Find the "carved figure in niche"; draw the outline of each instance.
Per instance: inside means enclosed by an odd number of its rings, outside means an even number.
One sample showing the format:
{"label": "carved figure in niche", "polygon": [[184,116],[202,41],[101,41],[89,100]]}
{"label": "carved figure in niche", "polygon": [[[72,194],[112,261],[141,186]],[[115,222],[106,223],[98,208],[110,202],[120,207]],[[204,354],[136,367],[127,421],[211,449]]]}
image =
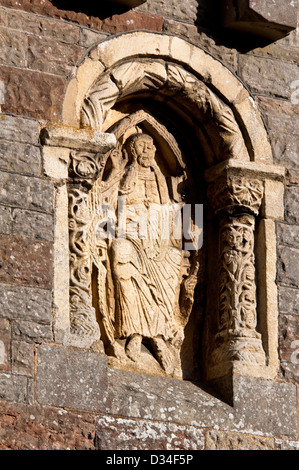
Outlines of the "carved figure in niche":
{"label": "carved figure in niche", "polygon": [[[182,238],[174,238],[172,230],[174,226],[173,204],[165,177],[162,173],[155,159],[156,147],[152,137],[143,133],[136,133],[128,138],[122,151],[113,151],[110,156],[111,170],[107,178],[97,182],[93,190],[93,199],[104,203],[118,215],[115,224],[115,236],[104,240],[94,223],[95,240],[90,244],[98,250],[93,249],[93,260],[98,269],[98,283],[99,313],[104,333],[109,343],[107,352],[123,365],[130,361],[138,366],[143,362],[143,369],[145,356],[142,352],[144,344],[165,373],[171,375],[177,375],[176,369],[180,364],[179,353],[183,338],[183,330],[192,307],[195,282],[190,282],[192,278],[196,279],[198,263],[193,264],[190,272],[189,252],[182,250]],[[182,284],[184,286],[182,298],[186,308],[180,308],[180,294]],[[121,233],[120,218],[126,227],[125,233]],[[160,228],[167,219],[166,231]],[[125,209],[123,212],[120,201],[125,201]]]}

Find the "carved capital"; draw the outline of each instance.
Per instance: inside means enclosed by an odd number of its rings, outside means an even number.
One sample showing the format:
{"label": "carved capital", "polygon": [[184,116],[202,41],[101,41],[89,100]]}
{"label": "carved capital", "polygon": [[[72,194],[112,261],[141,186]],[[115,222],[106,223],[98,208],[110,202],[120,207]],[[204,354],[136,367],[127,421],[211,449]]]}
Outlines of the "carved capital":
{"label": "carved capital", "polygon": [[89,183],[93,183],[98,178],[100,173],[104,166],[105,159],[105,155],[97,153],[82,151],[74,151],[70,153],[70,158],[69,175],[73,181],[84,183],[85,181]]}
{"label": "carved capital", "polygon": [[262,202],[264,190],[263,182],[258,179],[242,176],[225,174],[220,176],[208,186],[208,195],[211,206],[215,214],[222,212],[230,214],[250,213],[256,215],[257,215]]}

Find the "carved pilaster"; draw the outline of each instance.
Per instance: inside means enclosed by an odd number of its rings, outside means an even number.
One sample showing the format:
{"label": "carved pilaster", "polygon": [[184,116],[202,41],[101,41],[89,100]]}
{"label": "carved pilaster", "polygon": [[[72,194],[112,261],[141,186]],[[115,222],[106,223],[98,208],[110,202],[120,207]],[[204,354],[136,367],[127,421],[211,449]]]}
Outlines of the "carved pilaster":
{"label": "carved pilaster", "polygon": [[105,159],[104,155],[98,153],[78,150],[71,152],[70,156],[68,193],[69,197],[69,238],[70,260],[70,331],[80,339],[87,337],[95,341],[100,339],[100,330],[97,322],[95,309],[92,304],[92,266],[89,243],[89,235],[92,216],[89,205],[89,200],[88,193],[99,176]]}
{"label": "carved pilaster", "polygon": [[263,196],[263,183],[257,179],[224,173],[210,184],[208,192],[211,206],[214,213],[218,218],[218,289],[216,328],[213,349],[210,356],[211,367],[223,368],[223,364],[243,363],[253,365],[265,365],[265,354],[263,349],[261,335],[256,331],[257,325],[256,285],[254,244],[255,218],[259,211]]}

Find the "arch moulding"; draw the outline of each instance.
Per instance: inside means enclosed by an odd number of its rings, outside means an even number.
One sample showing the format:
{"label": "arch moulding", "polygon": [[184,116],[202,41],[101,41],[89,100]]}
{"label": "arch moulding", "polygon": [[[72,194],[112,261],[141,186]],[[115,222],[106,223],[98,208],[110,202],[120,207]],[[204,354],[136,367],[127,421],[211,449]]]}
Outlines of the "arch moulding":
{"label": "arch moulding", "polygon": [[[208,381],[219,381],[236,373],[252,377],[275,378],[279,367],[278,352],[278,314],[276,280],[276,249],[275,220],[283,218],[284,169],[273,164],[271,148],[266,130],[254,100],[239,79],[220,62],[197,46],[175,36],[138,31],[111,37],[92,47],[84,58],[67,86],[62,111],[62,125],[50,125],[41,132],[46,173],[53,179],[56,188],[55,199],[56,223],[55,234],[54,329],[57,342],[105,352],[101,343],[102,335],[94,310],[92,271],[93,257],[88,227],[91,223],[91,202],[114,151],[121,157],[122,147],[133,128],[142,133],[145,129],[161,142],[161,149],[166,149],[183,172],[185,162],[180,153],[180,145],[173,128],[167,128],[167,123],[150,108],[142,109],[142,102],[152,102],[166,113],[170,112],[184,123],[185,140],[193,160],[200,160],[193,175],[195,185],[201,184],[205,189],[207,224],[207,293],[202,340],[202,377]],[[170,372],[161,360],[161,374],[184,378],[182,371]],[[112,357],[118,357],[111,339]],[[189,127],[191,137],[185,134]],[[139,104],[130,108],[133,101]]]}

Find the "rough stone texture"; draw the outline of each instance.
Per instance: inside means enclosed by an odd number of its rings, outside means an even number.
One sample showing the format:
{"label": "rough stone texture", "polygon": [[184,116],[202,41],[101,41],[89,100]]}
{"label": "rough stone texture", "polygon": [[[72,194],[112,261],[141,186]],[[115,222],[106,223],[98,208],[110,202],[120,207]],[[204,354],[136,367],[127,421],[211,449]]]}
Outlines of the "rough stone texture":
{"label": "rough stone texture", "polygon": [[51,118],[54,122],[59,120],[62,99],[65,86],[65,78],[58,76],[43,73],[34,71],[26,70],[4,66],[0,66],[0,79],[5,85],[5,102],[2,106],[2,111],[46,120]]}
{"label": "rough stone texture", "polygon": [[52,215],[30,210],[25,210],[17,208],[2,206],[0,206],[0,233],[28,238],[33,238],[41,240],[53,241],[53,228],[54,223]]}
{"label": "rough stone texture", "polygon": [[11,340],[11,329],[9,321],[5,319],[1,318],[0,319],[0,371],[6,371],[10,370],[10,366],[11,350],[10,346]]}
{"label": "rough stone texture", "polygon": [[78,412],[73,412],[58,408],[44,407],[21,404],[17,406],[11,403],[4,402],[0,402],[0,450],[94,450],[95,426],[95,420],[94,415],[82,411]]}
{"label": "rough stone texture", "polygon": [[[299,226],[297,225],[292,225],[284,223],[278,223],[277,226],[277,233],[278,239],[280,244],[284,245],[288,245],[296,247],[299,245]],[[292,217],[294,215],[296,218],[296,213],[289,211],[290,216]],[[296,211],[296,204],[294,204],[294,207]]]}
{"label": "rough stone texture", "polygon": [[3,64],[17,66],[21,67],[26,65],[27,43],[27,36],[23,33],[14,31],[10,29],[0,27],[0,41],[1,45],[0,54],[0,62]]}
{"label": "rough stone texture", "polygon": [[[299,351],[299,320],[297,316],[293,315],[280,315],[279,323],[280,341],[280,350],[281,360],[289,362],[296,361],[299,366],[299,361],[298,354],[295,354],[295,350]],[[297,345],[296,343],[293,342],[297,341]]]}
{"label": "rough stone texture", "polygon": [[53,203],[52,186],[51,182],[38,178],[34,178],[22,175],[0,171],[0,203],[3,204],[24,209],[39,210],[39,211],[51,213],[53,210]]}
{"label": "rough stone texture", "polygon": [[278,270],[277,277],[278,281],[282,283],[290,286],[299,287],[298,268],[298,263],[299,249],[285,246],[280,246],[278,254]]}
{"label": "rough stone texture", "polygon": [[178,2],[174,0],[147,0],[147,2],[139,8],[140,10],[158,14],[167,18],[174,18],[191,22],[195,22],[197,19],[199,14],[201,13],[202,17],[206,16],[208,11],[208,7],[206,2],[202,1],[192,0],[187,0],[183,2]]}
{"label": "rough stone texture", "polygon": [[275,442],[273,438],[268,438],[257,436],[248,435],[239,433],[231,433],[215,431],[209,431],[206,435],[206,450],[218,450],[216,451],[225,450],[239,450],[252,450],[252,449],[260,451],[263,450],[275,450]]}
{"label": "rough stone texture", "polygon": [[12,320],[17,320],[17,319],[43,323],[44,324],[51,324],[51,290],[43,289],[32,287],[26,287],[18,285],[14,286],[4,284],[0,284],[0,316]]}
{"label": "rough stone texture", "polygon": [[41,169],[41,161],[40,148],[32,145],[15,142],[0,140],[0,169],[18,173],[28,174],[30,175],[39,176]]}
{"label": "rough stone texture", "polygon": [[176,424],[166,423],[160,423],[143,420],[133,420],[108,416],[99,419],[97,423],[96,434],[96,450],[121,450],[125,451],[132,450],[145,450],[149,451],[156,450],[202,450],[204,447],[204,438],[203,431],[192,426],[181,426]]}
{"label": "rough stone texture", "polygon": [[24,117],[20,116],[15,116],[8,114],[0,114],[0,138],[6,140],[6,141],[27,143],[36,145],[39,140],[40,125],[37,120]]}
{"label": "rough stone texture", "polygon": [[299,75],[299,66],[295,63],[285,62],[267,58],[248,55],[239,55],[239,72],[240,76],[248,85],[253,93],[263,95],[268,94],[271,96],[287,99],[290,97],[291,84],[295,77]]}
{"label": "rough stone texture", "polygon": [[284,313],[293,314],[299,315],[299,290],[296,288],[288,287],[284,286],[280,286],[279,289],[279,299],[280,313]]}
{"label": "rough stone texture", "polygon": [[[195,384],[140,374],[114,370],[110,370],[108,374],[108,392],[106,406],[112,416],[120,416],[135,419],[152,420],[191,426],[238,431],[269,433],[273,436],[278,435],[284,435],[294,439],[297,433],[296,389],[294,385],[258,379],[235,377],[234,382],[234,393],[235,405],[232,407],[214,397]],[[258,395],[255,391],[258,386]]]}
{"label": "rough stone texture", "polygon": [[108,18],[103,21],[102,28],[103,31],[108,33],[113,34],[123,31],[129,31],[133,29],[142,29],[154,31],[162,31],[164,20],[160,17],[155,15],[143,14],[136,12],[130,11],[122,15]]}
{"label": "rough stone texture", "polygon": [[107,386],[107,381],[106,356],[94,353],[51,345],[40,345],[38,352],[37,379],[37,402],[41,405],[46,405],[98,412],[103,408],[103,401],[106,396]]}
{"label": "rough stone texture", "polygon": [[47,73],[56,75],[69,76],[75,66],[81,57],[83,56],[84,50],[81,46],[74,45],[50,38],[43,38],[43,41],[37,36],[30,36],[28,40],[28,67],[31,69],[41,71]]}
{"label": "rough stone texture", "polygon": [[34,373],[35,359],[34,353],[35,349],[34,350],[34,345],[26,342],[20,341],[14,341],[12,344],[12,371],[13,373],[25,376],[33,377]]}
{"label": "rough stone texture", "polygon": [[0,372],[0,401],[5,400],[10,402],[23,403],[29,403],[32,399],[32,395],[29,390],[28,383],[28,378],[24,376],[15,375],[8,373]]}
{"label": "rough stone texture", "polygon": [[1,261],[0,270],[0,282],[20,284],[37,287],[51,288],[53,280],[53,269],[52,265],[53,249],[52,243],[44,241],[35,241],[27,239],[12,237],[0,235],[0,257]]}
{"label": "rough stone texture", "polygon": [[291,223],[299,224],[299,187],[291,186],[286,189],[285,197],[286,219],[286,220]]}
{"label": "rough stone texture", "polygon": [[[262,115],[270,132],[274,132],[280,135],[281,133],[295,137],[299,135],[299,109],[298,105],[292,103],[286,100],[276,100],[273,98],[261,96],[257,96],[256,100],[262,113]],[[290,94],[291,96],[291,89]]]}

